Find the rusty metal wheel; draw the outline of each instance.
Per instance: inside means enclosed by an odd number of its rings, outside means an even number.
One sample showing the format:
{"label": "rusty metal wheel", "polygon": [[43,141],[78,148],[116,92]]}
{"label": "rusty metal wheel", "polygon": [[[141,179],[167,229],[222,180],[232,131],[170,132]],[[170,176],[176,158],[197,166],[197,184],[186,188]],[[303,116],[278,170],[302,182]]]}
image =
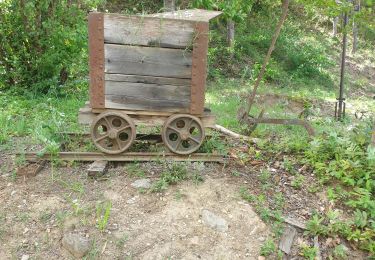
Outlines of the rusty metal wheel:
{"label": "rusty metal wheel", "polygon": [[105,153],[112,154],[118,154],[123,152],[129,148],[135,139],[136,135],[136,131],[135,126],[132,119],[128,116],[124,114],[116,112],[104,112],[95,118],[92,124],[91,129],[91,136],[94,143],[98,149]]}
{"label": "rusty metal wheel", "polygon": [[200,147],[204,140],[205,135],[204,128],[202,124],[200,119],[194,116],[186,114],[177,114],[169,117],[164,124],[162,131],[162,138],[164,143],[168,149],[175,153],[183,155],[189,154],[195,152]]}

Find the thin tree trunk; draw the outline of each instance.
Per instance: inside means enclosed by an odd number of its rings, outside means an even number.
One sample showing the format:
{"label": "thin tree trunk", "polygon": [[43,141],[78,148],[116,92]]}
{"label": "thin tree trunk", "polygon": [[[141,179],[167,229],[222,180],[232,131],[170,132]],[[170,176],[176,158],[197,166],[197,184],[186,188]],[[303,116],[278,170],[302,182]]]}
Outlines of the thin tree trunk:
{"label": "thin tree trunk", "polygon": [[[358,27],[355,19],[355,15],[354,14],[353,21],[353,41],[352,54],[353,54],[357,51],[358,45]],[[355,13],[356,12],[360,11],[360,1],[357,1],[357,2],[354,9],[355,9]]]}
{"label": "thin tree trunk", "polygon": [[233,47],[234,45],[235,28],[235,24],[232,20],[228,20],[227,23],[227,42],[229,47]]}
{"label": "thin tree trunk", "polygon": [[175,1],[176,0],[164,0],[164,11],[167,12],[174,11],[176,10]]}
{"label": "thin tree trunk", "polygon": [[337,26],[339,21],[339,17],[334,17],[332,21],[333,24],[332,37],[336,37],[337,35]]}
{"label": "thin tree trunk", "polygon": [[272,53],[275,47],[276,42],[278,38],[282,27],[286,19],[288,11],[289,4],[289,0],[283,0],[282,7],[282,13],[279,21],[276,27],[276,29],[272,39],[272,41],[265,59],[264,61],[260,72],[255,83],[252,93],[249,94],[246,101],[245,107],[240,109],[238,113],[238,116],[240,120],[244,120],[248,115],[250,111],[256,95],[257,90],[266,70],[267,65],[270,59]]}

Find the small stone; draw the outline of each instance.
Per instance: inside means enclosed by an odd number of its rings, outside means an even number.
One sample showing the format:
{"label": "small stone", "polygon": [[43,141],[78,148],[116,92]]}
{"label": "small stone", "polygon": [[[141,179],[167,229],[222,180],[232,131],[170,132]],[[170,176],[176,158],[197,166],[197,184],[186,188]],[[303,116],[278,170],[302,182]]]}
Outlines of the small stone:
{"label": "small stone", "polygon": [[194,236],[194,237],[190,239],[190,243],[193,245],[199,245],[199,237],[198,236]]}
{"label": "small stone", "polygon": [[127,200],[127,204],[134,204],[138,198],[138,196],[135,196]]}
{"label": "small stone", "polygon": [[17,192],[18,191],[14,190],[11,192],[11,196],[15,195]]}
{"label": "small stone", "polygon": [[31,257],[29,255],[22,255],[21,260],[27,260]]}
{"label": "small stone", "polygon": [[150,179],[141,179],[137,180],[132,183],[131,184],[132,187],[137,188],[149,189],[151,187],[151,183]]}
{"label": "small stone", "polygon": [[204,209],[203,211],[202,209],[202,220],[204,224],[218,231],[223,232],[227,231],[228,230],[228,226],[227,221],[219,216],[215,215],[215,214],[208,210]]}
{"label": "small stone", "polygon": [[259,256],[258,259],[259,260],[265,260],[267,259],[263,256]]}
{"label": "small stone", "polygon": [[83,237],[78,234],[68,233],[66,233],[63,238],[62,240],[62,244],[64,248],[70,252],[71,254],[77,258],[81,258],[87,254],[89,250],[90,246],[90,242],[87,238]]}

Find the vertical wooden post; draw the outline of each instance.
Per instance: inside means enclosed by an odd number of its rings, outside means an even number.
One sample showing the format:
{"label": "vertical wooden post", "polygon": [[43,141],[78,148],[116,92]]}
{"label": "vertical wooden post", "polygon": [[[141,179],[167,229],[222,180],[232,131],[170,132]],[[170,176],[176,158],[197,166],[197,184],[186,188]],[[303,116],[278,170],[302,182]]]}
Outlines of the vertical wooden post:
{"label": "vertical wooden post", "polygon": [[203,113],[204,109],[205,94],[205,86],[207,74],[207,62],[208,40],[209,26],[208,22],[197,22],[195,28],[195,34],[193,46],[192,61],[192,70],[191,101],[190,114],[199,114]]}
{"label": "vertical wooden post", "polygon": [[105,100],[104,77],[104,17],[103,13],[90,12],[88,19],[89,33],[89,52],[90,84],[90,92],[89,90],[90,98],[90,104],[91,108],[105,108]]}

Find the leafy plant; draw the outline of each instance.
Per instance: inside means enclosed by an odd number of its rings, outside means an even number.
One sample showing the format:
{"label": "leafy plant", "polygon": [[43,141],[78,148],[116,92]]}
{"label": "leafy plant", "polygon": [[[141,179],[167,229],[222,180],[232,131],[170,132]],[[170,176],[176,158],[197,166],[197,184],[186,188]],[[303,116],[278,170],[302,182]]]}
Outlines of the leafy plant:
{"label": "leafy plant", "polygon": [[104,202],[98,203],[96,206],[97,225],[97,226],[99,230],[103,232],[106,229],[110,215],[112,204],[110,201],[106,201]]}
{"label": "leafy plant", "polygon": [[276,246],[273,240],[269,238],[268,238],[261,247],[260,251],[260,255],[264,256],[268,256],[272,254],[276,251]]}

